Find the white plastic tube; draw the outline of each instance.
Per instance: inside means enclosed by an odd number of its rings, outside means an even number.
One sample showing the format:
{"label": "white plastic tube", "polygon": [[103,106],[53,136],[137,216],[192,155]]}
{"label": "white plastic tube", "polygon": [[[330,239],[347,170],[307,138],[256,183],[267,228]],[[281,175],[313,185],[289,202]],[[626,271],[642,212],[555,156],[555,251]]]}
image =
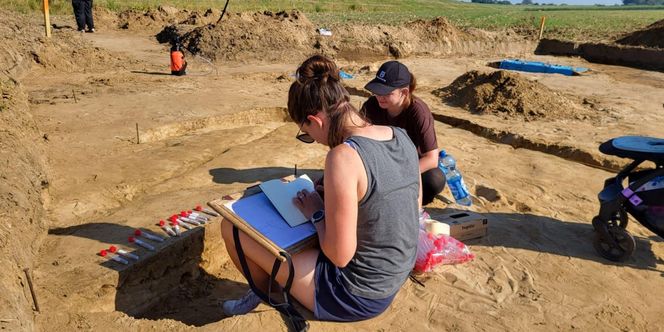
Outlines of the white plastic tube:
{"label": "white plastic tube", "polygon": [[164,220],[160,220],[159,224],[162,229],[169,235],[172,236],[177,236],[177,235],[170,226],[168,226]]}
{"label": "white plastic tube", "polygon": [[135,235],[137,236],[141,236],[147,239],[152,240],[158,242],[164,242],[164,239],[161,237],[139,229],[136,229],[135,231]]}
{"label": "white plastic tube", "polygon": [[192,224],[196,226],[200,226],[201,224],[196,220],[184,217],[178,217],[178,220],[184,223],[188,223]]}
{"label": "white plastic tube", "polygon": [[107,250],[101,250],[99,254],[99,255],[103,257],[120,263],[126,265],[130,264],[129,263],[127,260],[121,257],[114,254],[109,255]]}
{"label": "white plastic tube", "polygon": [[118,254],[125,257],[136,260],[139,260],[139,256],[132,253],[130,253],[122,249],[118,249],[118,248],[114,246],[109,246],[111,247],[107,250],[110,251],[112,253]]}
{"label": "white plastic tube", "polygon": [[134,237],[129,237],[129,242],[131,243],[135,243],[140,246],[151,251],[155,251],[156,250],[154,246],[139,239]]}

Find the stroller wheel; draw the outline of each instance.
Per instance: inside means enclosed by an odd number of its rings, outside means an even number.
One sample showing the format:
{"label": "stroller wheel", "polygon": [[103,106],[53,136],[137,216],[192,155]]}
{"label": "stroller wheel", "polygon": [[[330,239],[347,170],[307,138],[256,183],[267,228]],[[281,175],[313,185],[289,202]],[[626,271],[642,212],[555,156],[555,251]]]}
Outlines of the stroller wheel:
{"label": "stroller wheel", "polygon": [[600,232],[602,228],[606,228],[607,226],[607,224],[603,222],[599,216],[595,216],[592,220],[592,225],[595,231],[596,232]]}
{"label": "stroller wheel", "polygon": [[619,227],[625,229],[628,224],[628,213],[623,209],[621,209],[612,216],[610,220],[606,221],[606,222],[601,219],[599,215],[594,217],[592,220],[592,225],[595,231],[600,232],[602,228],[609,227],[607,228],[615,227]]}
{"label": "stroller wheel", "polygon": [[612,261],[621,262],[627,260],[634,252],[636,244],[634,239],[628,231],[620,227],[608,227],[608,233],[612,238],[613,242],[611,239],[604,239],[599,231],[595,233],[595,238],[593,242],[593,246],[600,255],[605,258]]}

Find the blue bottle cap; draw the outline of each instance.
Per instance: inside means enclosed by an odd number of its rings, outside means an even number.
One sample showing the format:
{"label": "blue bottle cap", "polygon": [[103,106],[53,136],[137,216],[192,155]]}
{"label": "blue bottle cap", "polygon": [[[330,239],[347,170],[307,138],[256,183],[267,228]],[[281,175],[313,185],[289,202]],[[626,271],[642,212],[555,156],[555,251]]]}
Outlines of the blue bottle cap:
{"label": "blue bottle cap", "polygon": [[443,157],[447,156],[447,154],[445,150],[440,150],[439,155],[440,158],[445,158]]}

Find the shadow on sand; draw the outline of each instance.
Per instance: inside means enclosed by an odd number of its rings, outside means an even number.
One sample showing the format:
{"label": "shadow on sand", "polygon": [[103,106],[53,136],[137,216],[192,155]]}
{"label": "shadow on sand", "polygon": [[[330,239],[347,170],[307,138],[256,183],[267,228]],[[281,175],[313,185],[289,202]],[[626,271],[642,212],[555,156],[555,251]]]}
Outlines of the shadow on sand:
{"label": "shadow on sand", "polygon": [[[581,223],[564,221],[548,217],[525,213],[483,213],[489,219],[490,231],[487,236],[474,242],[482,246],[516,248],[568,257],[572,257],[601,263],[606,265],[625,266],[633,268],[660,272],[664,277],[664,271],[657,269],[657,264],[662,264],[664,261],[655,256],[652,250],[651,242],[662,242],[662,239],[654,235],[649,237],[634,236],[636,241],[636,249],[633,256],[625,262],[619,263],[610,261],[600,256],[593,247],[594,231],[591,223]],[[458,211],[454,209],[434,209],[428,209],[432,215]]]}
{"label": "shadow on sand", "polygon": [[[220,301],[241,297],[249,287],[245,284],[218,277],[201,268],[206,228],[198,227],[182,233],[179,238],[169,237],[162,243],[146,240],[158,249],[153,252],[137,247],[131,252],[141,257],[138,261],[133,261],[127,266],[108,259],[99,265],[117,271],[117,284],[115,292],[115,309],[133,317],[156,320],[163,319],[174,319],[188,325],[201,326],[220,321],[225,318],[220,305]],[[49,234],[64,236],[74,236],[92,239],[107,244],[127,243],[127,237],[135,232],[133,227],[107,222],[99,222],[49,230]],[[80,285],[83,287],[96,288],[101,285]],[[210,225],[211,229],[218,229],[218,223]],[[219,266],[220,271],[227,267]]]}
{"label": "shadow on sand", "polygon": [[[273,179],[287,177],[295,174],[295,168],[279,167],[261,167],[241,170],[230,168],[217,168],[209,170],[209,174],[213,177],[213,182],[222,184],[243,183],[252,183],[261,182]],[[322,176],[323,171],[318,169],[299,169],[298,167],[296,175],[299,176],[306,174],[314,181]]]}
{"label": "shadow on sand", "polygon": [[[193,326],[203,326],[225,318],[220,306],[221,301],[242,296],[249,287],[245,283],[217,277],[200,268],[201,264],[206,228],[198,227],[178,239],[170,238],[163,244],[158,244],[159,251],[142,255],[141,260],[127,267],[108,262],[102,264],[119,272],[116,300],[116,309],[134,317],[150,319],[174,319]],[[604,259],[597,254],[592,245],[594,233],[591,224],[564,221],[548,217],[525,213],[484,213],[489,219],[490,231],[487,236],[474,242],[483,246],[515,248],[592,261],[606,264],[660,272],[664,276],[663,271],[657,269],[657,264],[664,263],[653,254],[651,246],[652,241],[661,242],[661,238],[654,236],[647,238],[636,236],[637,248],[633,257],[624,263],[615,263]],[[49,230],[49,234],[90,238],[106,244],[125,243],[129,235],[133,234],[133,228],[109,222],[99,222]],[[226,168],[211,169],[209,173],[216,183],[252,183],[292,175],[293,169],[282,167],[267,167],[241,170]],[[306,169],[298,171],[298,175],[307,174],[316,179],[323,173],[319,170]],[[456,211],[453,209],[433,209],[428,209],[432,215]],[[221,270],[234,266],[219,266]],[[305,313],[310,320],[311,314]]]}

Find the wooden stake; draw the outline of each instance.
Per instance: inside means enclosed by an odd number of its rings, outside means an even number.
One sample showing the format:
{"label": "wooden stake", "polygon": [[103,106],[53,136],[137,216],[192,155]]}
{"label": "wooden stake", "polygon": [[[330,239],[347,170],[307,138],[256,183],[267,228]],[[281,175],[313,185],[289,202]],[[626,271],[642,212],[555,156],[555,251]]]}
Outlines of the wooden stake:
{"label": "wooden stake", "polygon": [[545,16],[542,16],[541,19],[539,35],[539,39],[541,40],[542,38],[545,24],[546,18]]}
{"label": "wooden stake", "polygon": [[136,139],[137,144],[140,144],[140,140],[139,131],[138,123],[136,123],[136,135],[137,141]]}
{"label": "wooden stake", "polygon": [[75,103],[77,103],[77,99],[74,89],[72,89],[72,92]]}
{"label": "wooden stake", "polygon": [[34,290],[33,285],[32,279],[30,274],[30,270],[29,268],[25,268],[24,271],[27,278],[28,283],[31,293],[35,307],[36,312],[40,312],[40,311],[36,295]]}
{"label": "wooden stake", "polygon": [[47,0],[43,0],[43,9],[44,15],[45,31],[46,37],[50,38],[51,36],[50,13],[49,15],[49,1]]}

